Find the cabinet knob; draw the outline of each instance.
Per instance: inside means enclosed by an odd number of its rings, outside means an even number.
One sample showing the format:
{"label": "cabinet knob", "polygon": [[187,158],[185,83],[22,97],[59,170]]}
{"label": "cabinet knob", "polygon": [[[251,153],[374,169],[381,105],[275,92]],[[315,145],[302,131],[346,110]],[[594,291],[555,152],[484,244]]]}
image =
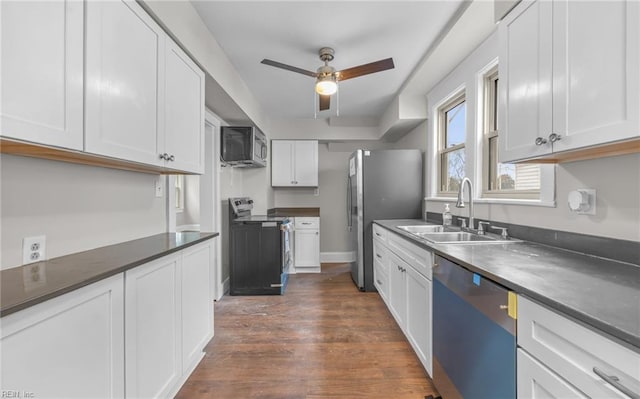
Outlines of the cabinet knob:
{"label": "cabinet knob", "polygon": [[174,155],[170,155],[168,158],[169,161],[173,161],[175,160],[175,156]]}
{"label": "cabinet knob", "polygon": [[549,135],[549,142],[550,140],[552,144],[553,143],[557,141],[561,140],[561,135],[554,133],[553,133]]}
{"label": "cabinet knob", "polygon": [[540,146],[547,143],[547,140],[541,137],[537,137],[535,141],[535,144],[538,146]]}
{"label": "cabinet knob", "polygon": [[167,155],[169,154],[163,153],[165,154],[161,154],[160,153],[159,158],[165,160],[167,159]]}

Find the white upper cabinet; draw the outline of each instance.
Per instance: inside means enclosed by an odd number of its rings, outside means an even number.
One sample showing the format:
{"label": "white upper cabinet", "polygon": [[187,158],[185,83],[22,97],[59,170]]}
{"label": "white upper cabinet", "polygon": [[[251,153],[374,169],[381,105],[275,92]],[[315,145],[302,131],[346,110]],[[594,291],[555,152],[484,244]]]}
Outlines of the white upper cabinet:
{"label": "white upper cabinet", "polygon": [[561,152],[600,145],[640,137],[639,35],[640,5],[637,1],[593,2],[553,1],[523,1],[500,24],[501,53],[500,58],[500,156],[502,162],[521,160],[542,157]]}
{"label": "white upper cabinet", "polygon": [[318,141],[314,140],[272,140],[271,144],[272,150],[272,186],[277,187],[318,187]]}
{"label": "white upper cabinet", "polygon": [[83,2],[75,1],[35,2],[1,1],[0,6],[1,47],[0,61],[1,65],[0,136],[77,150],[83,149]]}
{"label": "white upper cabinet", "polygon": [[160,157],[160,105],[164,100],[163,85],[158,83],[164,81],[164,67],[165,33],[137,3],[124,1],[86,2],[86,118],[85,151],[93,153],[148,164],[162,166],[164,162]]}
{"label": "white upper cabinet", "polygon": [[204,93],[205,77],[203,72],[172,40],[166,39],[165,64],[166,68],[164,116],[164,151],[169,158],[166,166],[170,168],[197,173],[204,173]]}

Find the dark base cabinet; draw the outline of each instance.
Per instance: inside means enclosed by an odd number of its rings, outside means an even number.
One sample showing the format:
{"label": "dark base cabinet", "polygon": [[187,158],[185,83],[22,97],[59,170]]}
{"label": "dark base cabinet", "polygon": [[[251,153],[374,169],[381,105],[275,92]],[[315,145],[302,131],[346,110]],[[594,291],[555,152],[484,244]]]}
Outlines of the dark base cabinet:
{"label": "dark base cabinet", "polygon": [[277,295],[283,293],[286,277],[282,269],[281,234],[279,226],[265,227],[260,223],[234,223],[230,229],[230,238],[229,242],[230,248],[230,295]]}

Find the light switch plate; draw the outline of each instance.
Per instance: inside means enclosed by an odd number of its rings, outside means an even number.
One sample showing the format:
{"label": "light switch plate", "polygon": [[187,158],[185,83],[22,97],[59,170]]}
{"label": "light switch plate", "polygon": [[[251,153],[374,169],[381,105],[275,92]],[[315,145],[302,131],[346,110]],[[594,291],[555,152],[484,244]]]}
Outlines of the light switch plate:
{"label": "light switch plate", "polygon": [[155,182],[155,197],[159,197],[157,198],[163,197],[163,191],[162,176],[158,176]]}

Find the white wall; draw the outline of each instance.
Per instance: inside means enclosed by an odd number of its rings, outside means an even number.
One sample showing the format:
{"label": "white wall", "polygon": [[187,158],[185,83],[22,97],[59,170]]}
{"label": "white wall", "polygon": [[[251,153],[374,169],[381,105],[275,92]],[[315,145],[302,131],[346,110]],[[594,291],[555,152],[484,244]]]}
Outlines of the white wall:
{"label": "white wall", "polygon": [[1,154],[0,159],[1,187],[1,269],[22,265],[22,238],[30,236],[46,234],[46,245],[47,259],[164,232],[166,228],[165,198],[155,198],[154,189],[157,175],[123,171]]}
{"label": "white wall", "polygon": [[184,175],[184,207],[182,212],[176,213],[176,227],[185,226],[191,226],[193,227],[200,224],[200,176],[196,175]]}

